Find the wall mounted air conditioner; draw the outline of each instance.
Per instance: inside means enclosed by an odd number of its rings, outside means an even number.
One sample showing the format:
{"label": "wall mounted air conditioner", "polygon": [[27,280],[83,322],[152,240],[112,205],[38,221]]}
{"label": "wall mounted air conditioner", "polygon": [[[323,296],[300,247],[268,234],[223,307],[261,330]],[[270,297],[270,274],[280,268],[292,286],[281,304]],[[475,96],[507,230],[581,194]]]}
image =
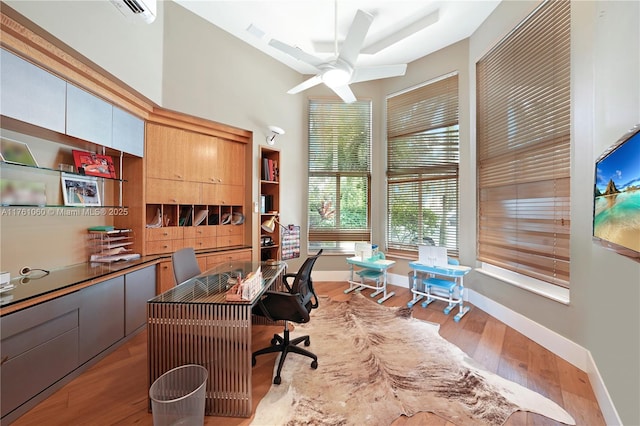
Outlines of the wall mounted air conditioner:
{"label": "wall mounted air conditioner", "polygon": [[113,5],[128,19],[132,21],[150,23],[154,21],[156,17],[157,0],[110,0]]}

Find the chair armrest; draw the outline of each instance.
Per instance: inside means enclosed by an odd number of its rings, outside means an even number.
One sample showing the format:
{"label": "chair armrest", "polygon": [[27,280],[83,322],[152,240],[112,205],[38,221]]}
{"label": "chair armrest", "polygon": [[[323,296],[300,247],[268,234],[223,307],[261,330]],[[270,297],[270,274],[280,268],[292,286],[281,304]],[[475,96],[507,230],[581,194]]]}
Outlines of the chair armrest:
{"label": "chair armrest", "polygon": [[283,275],[283,283],[287,289],[290,294],[292,292],[292,288],[291,284],[288,283],[288,279],[295,279],[297,275],[297,273],[287,273]]}

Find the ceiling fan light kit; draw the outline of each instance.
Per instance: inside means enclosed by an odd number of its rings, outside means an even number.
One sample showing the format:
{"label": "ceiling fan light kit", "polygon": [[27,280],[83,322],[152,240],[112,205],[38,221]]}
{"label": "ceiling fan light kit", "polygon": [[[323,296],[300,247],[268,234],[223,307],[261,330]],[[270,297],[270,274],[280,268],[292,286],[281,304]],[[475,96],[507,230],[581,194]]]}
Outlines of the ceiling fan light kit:
{"label": "ceiling fan light kit", "polygon": [[366,35],[373,21],[373,15],[361,10],[357,11],[347,35],[338,52],[337,28],[337,1],[336,3],[335,20],[334,24],[336,28],[334,44],[335,48],[335,58],[327,61],[305,52],[275,39],[270,40],[269,45],[291,56],[312,66],[318,70],[318,74],[291,89],[286,93],[295,94],[317,85],[323,83],[332,90],[346,103],[356,102],[356,98],[348,84],[405,75],[406,69],[406,64],[371,67],[359,67],[355,65],[363,46]]}

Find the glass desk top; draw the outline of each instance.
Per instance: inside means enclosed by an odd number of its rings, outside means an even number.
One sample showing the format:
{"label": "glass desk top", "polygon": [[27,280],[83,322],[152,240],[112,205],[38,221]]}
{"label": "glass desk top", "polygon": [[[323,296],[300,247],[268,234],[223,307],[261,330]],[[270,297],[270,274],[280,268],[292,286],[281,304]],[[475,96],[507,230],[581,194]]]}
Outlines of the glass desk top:
{"label": "glass desk top", "polygon": [[[236,261],[219,265],[149,300],[148,303],[184,303],[207,304],[253,304],[272,284],[278,276],[282,274],[287,265],[284,261],[273,265],[264,262]],[[233,278],[239,275],[246,277],[250,272],[255,272],[261,267],[262,279],[262,287],[251,300],[241,301],[227,301],[225,297],[226,293],[233,285]]]}

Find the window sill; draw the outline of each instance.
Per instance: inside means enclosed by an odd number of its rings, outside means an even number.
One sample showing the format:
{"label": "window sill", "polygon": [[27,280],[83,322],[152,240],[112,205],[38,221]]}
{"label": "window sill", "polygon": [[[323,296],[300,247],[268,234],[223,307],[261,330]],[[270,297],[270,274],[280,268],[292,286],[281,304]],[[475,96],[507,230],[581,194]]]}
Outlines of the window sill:
{"label": "window sill", "polygon": [[529,277],[501,268],[485,263],[481,263],[481,267],[474,269],[478,272],[515,286],[539,295],[566,305],[570,304],[570,293],[569,289],[561,287],[533,278]]}

